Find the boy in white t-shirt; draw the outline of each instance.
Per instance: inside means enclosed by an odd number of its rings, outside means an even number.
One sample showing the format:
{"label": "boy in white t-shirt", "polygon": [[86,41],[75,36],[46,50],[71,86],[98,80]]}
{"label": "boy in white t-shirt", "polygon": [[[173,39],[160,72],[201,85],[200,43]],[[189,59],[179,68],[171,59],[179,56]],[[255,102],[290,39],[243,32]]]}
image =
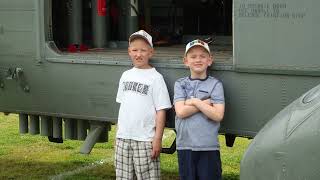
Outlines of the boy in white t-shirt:
{"label": "boy in white t-shirt", "polygon": [[118,91],[116,100],[120,105],[117,130],[116,138],[115,159],[116,179],[133,179],[135,175],[138,180],[156,179],[160,179],[160,162],[159,157],[162,144],[162,137],[165,124],[165,110],[171,108],[171,104],[167,88],[162,75],[156,71],[156,69],[149,64],[149,60],[152,56],[154,51],[152,41],[152,37],[146,32],[141,30],[132,34],[129,39],[129,43],[128,52],[134,66],[133,68],[124,72],[120,78]]}

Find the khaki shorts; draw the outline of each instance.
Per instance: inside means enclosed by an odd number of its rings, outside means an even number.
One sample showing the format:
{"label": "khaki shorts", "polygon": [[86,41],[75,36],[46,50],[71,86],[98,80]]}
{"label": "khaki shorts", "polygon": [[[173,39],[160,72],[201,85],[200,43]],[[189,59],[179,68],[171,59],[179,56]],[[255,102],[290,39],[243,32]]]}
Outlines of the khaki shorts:
{"label": "khaki shorts", "polygon": [[150,142],[130,140],[131,139],[122,139],[116,138],[115,156],[115,160],[116,180],[130,180],[134,179],[143,180],[160,180],[160,161],[159,157],[155,159],[151,159],[152,147],[152,143]]}

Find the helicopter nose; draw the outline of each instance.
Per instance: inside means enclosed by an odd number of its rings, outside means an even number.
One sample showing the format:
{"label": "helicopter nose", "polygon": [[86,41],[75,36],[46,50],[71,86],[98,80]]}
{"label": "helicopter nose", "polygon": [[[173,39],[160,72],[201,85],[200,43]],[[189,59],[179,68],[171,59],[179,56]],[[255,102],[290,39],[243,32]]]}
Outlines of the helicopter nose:
{"label": "helicopter nose", "polygon": [[314,180],[319,179],[320,175],[318,169],[320,164],[319,160],[320,156],[320,145],[319,141],[320,137],[320,84],[296,100],[280,112],[261,129],[248,148],[241,162],[240,171],[240,180],[269,180],[288,179],[292,180],[297,179],[310,179]]}

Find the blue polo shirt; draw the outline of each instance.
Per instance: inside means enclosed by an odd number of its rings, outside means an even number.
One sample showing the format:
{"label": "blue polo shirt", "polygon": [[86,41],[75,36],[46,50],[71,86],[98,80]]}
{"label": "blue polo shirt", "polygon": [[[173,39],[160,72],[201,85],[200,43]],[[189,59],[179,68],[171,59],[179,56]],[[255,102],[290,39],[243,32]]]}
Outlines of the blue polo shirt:
{"label": "blue polo shirt", "polygon": [[[185,150],[202,151],[219,150],[220,147],[218,139],[218,132],[220,127],[220,123],[209,119],[208,117],[201,112],[198,112],[186,118],[182,119],[176,117],[175,123],[175,127],[177,132],[177,139],[176,143],[177,147],[177,150]],[[201,100],[210,99],[212,104],[223,104],[225,103],[223,87],[222,83],[217,79],[213,77],[209,76],[205,79],[191,79],[191,77],[186,77],[178,79],[175,83],[174,90],[174,103],[180,101],[184,101],[193,97],[201,99]]]}

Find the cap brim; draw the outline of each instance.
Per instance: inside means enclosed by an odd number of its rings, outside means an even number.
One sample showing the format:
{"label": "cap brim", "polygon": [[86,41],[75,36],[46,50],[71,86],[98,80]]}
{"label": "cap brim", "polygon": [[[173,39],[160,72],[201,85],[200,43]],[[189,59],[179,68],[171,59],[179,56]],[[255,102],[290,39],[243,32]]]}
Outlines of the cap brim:
{"label": "cap brim", "polygon": [[201,47],[206,50],[209,54],[211,54],[210,50],[209,50],[204,46],[200,44],[196,44],[190,47],[185,51],[185,55],[189,52],[187,51],[191,51],[189,50],[197,46]]}
{"label": "cap brim", "polygon": [[129,38],[129,43],[133,40],[139,38],[143,39],[152,47],[154,46],[151,44],[150,43],[146,37],[142,35],[136,34],[133,35],[132,34]]}

